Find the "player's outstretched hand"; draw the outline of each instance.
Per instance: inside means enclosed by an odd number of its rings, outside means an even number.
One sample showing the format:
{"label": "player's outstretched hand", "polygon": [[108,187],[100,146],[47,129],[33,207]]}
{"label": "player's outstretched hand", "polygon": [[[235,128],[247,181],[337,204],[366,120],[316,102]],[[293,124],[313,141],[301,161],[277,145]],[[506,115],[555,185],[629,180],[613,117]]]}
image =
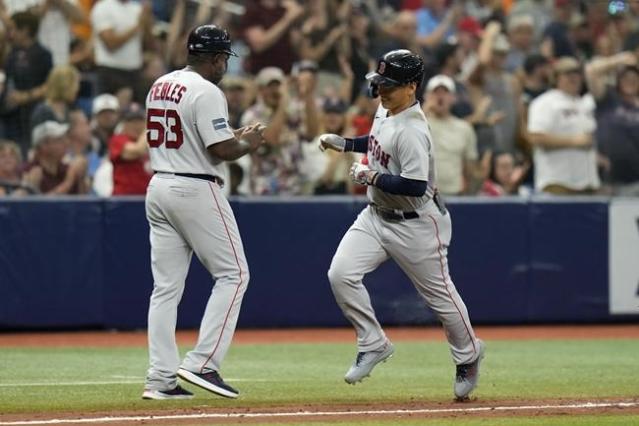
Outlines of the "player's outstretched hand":
{"label": "player's outstretched hand", "polygon": [[344,152],[345,149],[346,139],[336,134],[322,134],[319,138],[319,149],[323,152],[327,149],[334,150],[340,152]]}

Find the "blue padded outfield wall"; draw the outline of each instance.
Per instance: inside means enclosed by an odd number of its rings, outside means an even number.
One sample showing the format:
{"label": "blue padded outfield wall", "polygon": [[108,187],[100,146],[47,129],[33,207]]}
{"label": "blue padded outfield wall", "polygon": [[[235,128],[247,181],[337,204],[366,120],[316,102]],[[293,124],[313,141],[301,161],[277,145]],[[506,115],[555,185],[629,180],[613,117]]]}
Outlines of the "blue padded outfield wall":
{"label": "blue padded outfield wall", "polygon": [[[55,199],[0,200],[0,329],[93,327],[126,329],[145,328],[148,300],[152,287],[147,223],[142,198],[82,199]],[[608,285],[608,199],[565,200],[531,199],[484,200],[473,198],[448,201],[453,220],[453,240],[449,252],[451,275],[475,323],[587,322],[612,321],[620,318],[609,314]],[[332,297],[326,273],[340,239],[366,202],[361,197],[297,199],[235,199],[232,203],[240,228],[252,276],[240,316],[239,327],[333,326],[346,324]],[[426,324],[436,322],[404,274],[390,261],[365,279],[381,323],[397,325]],[[213,283],[206,270],[194,259],[179,313],[179,327],[197,327]]]}

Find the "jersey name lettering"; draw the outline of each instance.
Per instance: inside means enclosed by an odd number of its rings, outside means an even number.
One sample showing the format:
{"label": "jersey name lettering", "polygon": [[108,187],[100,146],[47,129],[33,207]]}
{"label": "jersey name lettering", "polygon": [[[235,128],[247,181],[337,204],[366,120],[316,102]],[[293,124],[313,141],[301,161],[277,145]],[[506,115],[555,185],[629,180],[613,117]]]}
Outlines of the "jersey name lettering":
{"label": "jersey name lettering", "polygon": [[385,153],[381,148],[381,144],[375,139],[373,135],[371,135],[368,142],[368,150],[373,158],[378,162],[379,162],[382,167],[388,168],[388,164],[391,157],[390,154]]}
{"label": "jersey name lettering", "polygon": [[169,101],[178,104],[182,100],[183,96],[187,89],[186,87],[177,83],[171,82],[159,82],[154,84],[150,90],[150,99],[153,101]]}

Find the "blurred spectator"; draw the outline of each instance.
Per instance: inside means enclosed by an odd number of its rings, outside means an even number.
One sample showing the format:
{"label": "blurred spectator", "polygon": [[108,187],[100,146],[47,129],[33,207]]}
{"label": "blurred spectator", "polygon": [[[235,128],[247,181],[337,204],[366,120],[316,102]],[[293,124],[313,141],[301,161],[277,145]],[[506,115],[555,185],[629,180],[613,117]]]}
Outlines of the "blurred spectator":
{"label": "blurred spectator", "polygon": [[34,159],[28,163],[25,173],[25,181],[30,184],[44,194],[54,195],[65,194],[82,194],[87,192],[86,175],[87,162],[85,158],[75,158],[69,165],[63,161],[68,147],[67,131],[69,125],[51,121],[47,121],[35,127],[33,131],[32,140],[35,152]]}
{"label": "blurred spectator", "polygon": [[477,110],[481,113],[483,108],[487,108],[486,116],[493,116],[488,125],[478,128],[479,148],[481,153],[488,149],[514,152],[520,115],[519,101],[521,89],[518,82],[513,75],[504,69],[505,60],[510,47],[508,40],[501,32],[501,25],[493,20],[487,25],[479,50],[479,64],[469,79]]}
{"label": "blurred spectator", "polygon": [[76,158],[83,157],[87,159],[87,172],[89,179],[92,179],[102,159],[92,147],[92,137],[90,124],[84,111],[80,109],[75,109],[69,112],[69,128],[68,132],[69,148],[66,159],[69,163]]}
{"label": "blurred spectator", "polygon": [[109,93],[117,95],[122,105],[127,105],[132,99],[138,102],[142,102],[146,93],[142,92],[140,81],[141,71],[143,63],[143,40],[151,36],[151,29],[153,18],[150,3],[146,2],[141,3],[130,0],[99,0],[92,9],[91,18],[94,33],[95,53],[95,61],[97,68],[97,77],[98,93]]}
{"label": "blurred spectator", "polygon": [[[586,67],[589,88],[596,101],[597,137],[600,152],[605,156],[609,179],[614,195],[639,196],[639,69],[637,65],[637,58],[633,53],[625,52],[606,59],[595,60]],[[606,87],[606,74],[613,74],[618,70],[616,87]]]}
{"label": "blurred spectator", "polygon": [[517,0],[511,9],[509,15],[509,19],[514,19],[516,16],[525,15],[533,17],[534,27],[534,39],[536,43],[540,43],[542,39],[544,30],[551,23],[553,12],[552,7],[552,3],[547,0]]}
{"label": "blurred spectator", "polygon": [[61,65],[53,68],[47,79],[46,86],[46,97],[44,101],[36,106],[31,114],[30,127],[32,129],[37,125],[46,121],[56,121],[62,123],[68,123],[69,119],[69,113],[71,106],[75,103],[80,86],[80,74],[73,66],[67,65]]}
{"label": "blurred spectator", "polygon": [[118,99],[114,95],[108,94],[102,94],[94,98],[92,105],[92,113],[93,117],[92,124],[92,133],[95,139],[93,149],[97,151],[101,157],[106,153],[108,147],[108,143],[114,132],[119,120],[119,113],[120,107]]}
{"label": "blurred spectator", "polygon": [[299,166],[302,158],[301,144],[309,142],[318,134],[319,120],[314,92],[317,76],[310,70],[302,71],[292,83],[296,88],[291,95],[286,84],[286,77],[280,68],[266,67],[255,78],[258,89],[258,101],[244,113],[241,122],[242,126],[250,125],[259,122],[269,124],[264,133],[266,144],[251,156],[249,179],[251,191],[255,195],[274,194],[300,194],[307,189],[307,180]]}
{"label": "blurred spectator", "polygon": [[348,0],[316,0],[308,3],[308,17],[301,27],[302,35],[300,46],[300,58],[317,63],[320,71],[318,75],[318,86],[321,93],[328,86],[337,87],[340,76],[340,67],[338,55],[345,53],[347,45],[347,21],[352,3]]}
{"label": "blurred spectator", "polygon": [[492,20],[495,20],[501,23],[504,23],[504,13],[502,9],[502,3],[507,3],[500,0],[464,0],[465,12],[470,16],[482,23],[486,23]]}
{"label": "blurred spectator", "polygon": [[[422,6],[415,14],[417,41],[420,46],[430,48],[434,47],[441,43],[447,37],[454,35],[454,31],[458,21],[461,16],[463,9],[461,5],[457,4],[447,10],[446,0],[422,0]],[[417,52],[417,50],[412,51]]]}
{"label": "blurred spectator", "polygon": [[398,49],[407,49],[418,54],[424,58],[429,59],[429,54],[425,47],[419,44],[417,38],[417,19],[414,13],[410,11],[401,11],[396,16],[392,24],[389,28],[390,34],[390,40],[382,45],[377,45],[378,49],[375,56],[381,57],[386,52]]}
{"label": "blurred spectator", "polygon": [[553,73],[552,66],[547,58],[538,53],[527,56],[523,65],[523,73],[521,77],[522,92],[520,100],[521,111],[520,120],[520,137],[518,147],[525,159],[527,173],[524,177],[523,183],[529,187],[534,187],[534,168],[532,167],[533,155],[533,149],[528,129],[528,119],[529,109],[531,102],[551,88],[551,83],[553,79]]}
{"label": "blurred spectator", "polygon": [[535,50],[534,45],[534,22],[532,17],[528,15],[519,15],[508,20],[508,35],[511,46],[506,58],[505,65],[505,69],[510,72],[514,72],[521,68],[524,62],[525,58]]}
{"label": "blurred spectator", "polygon": [[109,156],[113,166],[113,195],[144,195],[152,175],[148,161],[148,144],[144,133],[146,116],[143,108],[137,104],[131,104],[128,109],[123,112],[121,131],[113,136],[109,143]]}
{"label": "blurred spectator", "polygon": [[452,115],[450,110],[454,102],[455,92],[455,83],[450,77],[443,75],[437,75],[429,80],[426,89],[426,97],[424,107],[424,111],[428,119],[433,141],[434,150],[437,154],[436,171],[439,191],[443,194],[452,195],[473,194],[483,179],[478,162],[477,142],[475,133],[472,128],[467,122]]}
{"label": "blurred spectator", "polygon": [[461,66],[463,59],[463,51],[460,45],[453,39],[446,41],[438,46],[434,52],[438,68],[437,74],[442,74],[451,78],[455,83],[455,102],[451,109],[451,113],[458,118],[465,118],[471,116],[474,109],[471,100],[469,92],[465,84],[460,81],[458,77],[461,71]]}
{"label": "blurred spectator", "polygon": [[554,65],[556,77],[556,89],[550,90],[536,98],[530,105],[528,125],[529,137],[534,148],[535,190],[555,194],[586,194],[593,193],[601,186],[597,170],[597,157],[593,137],[596,127],[594,116],[595,105],[591,94],[581,95],[583,80],[581,66],[575,58],[565,57],[559,59]]}
{"label": "blurred spectator", "polygon": [[7,85],[4,100],[5,111],[4,118],[6,136],[10,139],[15,140],[20,146],[24,156],[29,149],[30,131],[30,119],[34,106],[44,97],[46,89],[46,79],[52,67],[52,60],[50,52],[41,45],[36,39],[39,23],[37,16],[29,12],[19,12],[12,16],[13,25],[12,38],[13,46],[5,62]]}
{"label": "blurred spectator", "polygon": [[249,82],[241,78],[232,76],[225,76],[220,83],[220,86],[224,93],[227,100],[230,126],[234,129],[239,129],[241,126],[241,116],[251,103],[251,94],[248,87]]}
{"label": "blurred spectator", "polygon": [[[356,159],[354,154],[350,152],[340,154],[329,149],[323,153],[317,149],[319,142],[317,137],[313,144],[306,145],[304,165],[312,176],[312,180],[315,184],[314,195],[345,194],[350,193],[351,183],[348,174],[350,166]],[[347,105],[342,99],[326,99],[323,104],[323,118],[320,133],[330,133],[351,137],[356,136],[351,128],[347,128]]]}
{"label": "blurred spectator", "polygon": [[550,58],[557,58],[565,56],[575,56],[576,52],[574,44],[570,37],[570,21],[576,11],[573,0],[554,0],[554,7],[553,11],[554,17],[553,21],[544,29],[541,53]]}
{"label": "blurred spectator", "polygon": [[[184,0],[176,0],[171,2],[174,7],[171,14],[166,43],[166,50],[164,53],[164,60],[170,69],[178,69],[183,68],[186,64],[187,49],[183,49],[187,43],[188,35],[192,29],[200,25],[207,24],[213,24],[225,28],[233,29],[228,25],[230,19],[229,12],[223,7],[226,2],[222,1],[200,1],[195,11],[195,2]],[[241,50],[232,46],[233,51],[239,52]],[[240,39],[231,34],[231,40]]]}
{"label": "blurred spectator", "polygon": [[457,38],[462,51],[461,57],[463,58],[461,65],[461,72],[459,77],[463,80],[467,80],[470,75],[477,66],[479,60],[477,53],[481,38],[483,35],[483,30],[479,22],[471,17],[465,17],[459,21],[458,26]]}
{"label": "blurred spectator", "polygon": [[244,36],[250,49],[250,54],[245,65],[246,70],[252,74],[257,74],[262,68],[275,66],[280,68],[286,72],[290,72],[292,64],[298,59],[299,48],[301,41],[301,34],[296,25],[305,12],[304,7],[295,0],[253,0],[247,2],[247,8],[241,26],[244,30]]}
{"label": "blurred spectator", "polygon": [[[348,104],[353,102],[367,83],[365,79],[365,75],[373,66],[374,51],[372,42],[373,30],[370,24],[370,18],[363,12],[361,8],[355,7],[351,11],[348,27],[349,31],[348,46],[347,51],[344,58],[350,66],[351,75],[353,79],[351,87],[351,93]],[[343,75],[345,69],[341,68]]]}
{"label": "blurred spectator", "polygon": [[39,42],[52,53],[53,65],[67,65],[70,61],[70,49],[72,37],[71,24],[80,24],[88,20],[82,9],[78,4],[77,0],[39,0],[38,10],[41,18],[38,36]]}
{"label": "blurred spectator", "polygon": [[498,151],[489,156],[490,164],[488,177],[483,183],[480,194],[488,196],[494,196],[517,195],[518,191],[519,185],[526,174],[529,166],[527,163],[521,166],[515,166],[515,159],[512,153]]}
{"label": "blurred spectator", "polygon": [[0,197],[9,195],[13,196],[26,194],[35,192],[34,188],[29,187],[22,182],[21,170],[22,166],[22,157],[18,145],[12,141],[4,140],[0,140]]}

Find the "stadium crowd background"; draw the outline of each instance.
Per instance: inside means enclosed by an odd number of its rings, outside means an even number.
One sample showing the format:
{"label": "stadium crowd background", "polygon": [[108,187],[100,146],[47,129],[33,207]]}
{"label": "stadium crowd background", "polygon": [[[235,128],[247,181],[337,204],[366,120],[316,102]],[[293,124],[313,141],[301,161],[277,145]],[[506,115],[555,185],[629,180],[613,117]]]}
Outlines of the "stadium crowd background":
{"label": "stadium crowd background", "polygon": [[229,29],[239,58],[230,58],[228,74],[220,84],[227,96],[231,126],[238,127],[258,121],[269,125],[264,148],[229,165],[226,188],[231,195],[308,195],[361,193],[365,188],[352,185],[346,171],[359,154],[320,153],[316,140],[321,133],[360,135],[368,133],[378,101],[367,96],[364,74],[375,67],[377,57],[390,49],[407,48],[422,55],[428,70],[419,94],[434,137],[439,191],[448,195],[603,194],[639,196],[639,0],[450,0],[263,0],[227,1],[157,0],[149,3],[130,0],[0,0],[0,196],[27,196],[31,194],[95,194],[104,196],[144,194],[150,175],[145,130],[144,98],[153,81],[168,71],[185,67],[187,35],[192,27],[209,22]]}

